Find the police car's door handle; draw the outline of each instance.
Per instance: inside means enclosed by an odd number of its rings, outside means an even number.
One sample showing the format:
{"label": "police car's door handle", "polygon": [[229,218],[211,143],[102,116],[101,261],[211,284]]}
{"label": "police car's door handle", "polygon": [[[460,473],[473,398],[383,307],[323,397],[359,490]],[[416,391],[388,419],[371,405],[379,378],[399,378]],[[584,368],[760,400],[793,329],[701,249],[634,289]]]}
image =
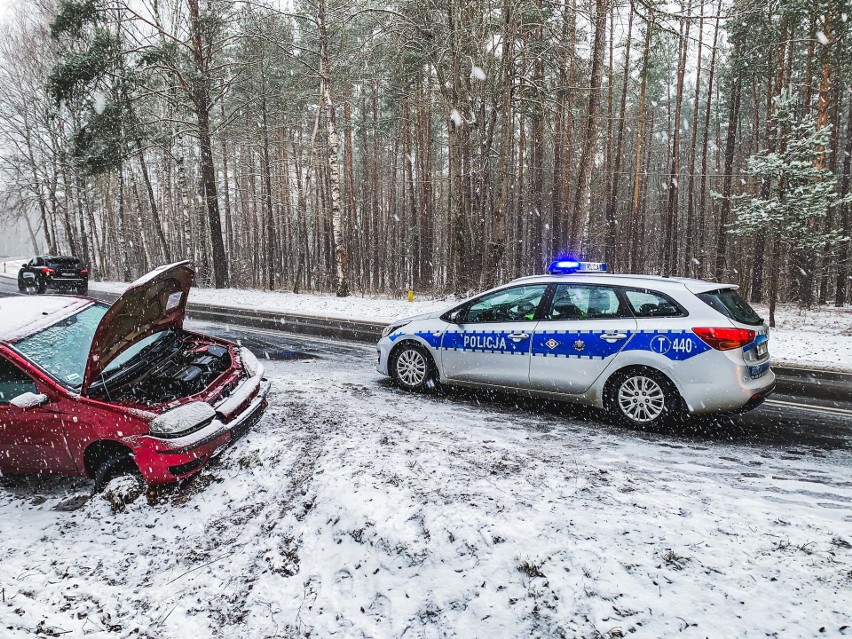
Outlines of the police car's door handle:
{"label": "police car's door handle", "polygon": [[601,339],[609,342],[622,340],[627,338],[629,336],[625,333],[606,333],[601,335]]}
{"label": "police car's door handle", "polygon": [[516,342],[519,342],[529,337],[529,335],[524,333],[516,333],[514,334],[510,334],[508,338]]}

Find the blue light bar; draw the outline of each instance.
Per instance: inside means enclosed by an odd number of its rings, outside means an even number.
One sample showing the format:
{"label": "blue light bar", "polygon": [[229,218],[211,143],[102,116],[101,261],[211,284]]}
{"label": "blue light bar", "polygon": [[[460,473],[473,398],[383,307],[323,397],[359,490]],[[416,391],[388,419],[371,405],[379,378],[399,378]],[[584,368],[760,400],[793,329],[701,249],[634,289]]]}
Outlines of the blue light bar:
{"label": "blue light bar", "polygon": [[551,274],[567,274],[581,272],[607,272],[607,267],[606,263],[600,262],[582,262],[574,260],[557,260],[549,265],[548,272]]}

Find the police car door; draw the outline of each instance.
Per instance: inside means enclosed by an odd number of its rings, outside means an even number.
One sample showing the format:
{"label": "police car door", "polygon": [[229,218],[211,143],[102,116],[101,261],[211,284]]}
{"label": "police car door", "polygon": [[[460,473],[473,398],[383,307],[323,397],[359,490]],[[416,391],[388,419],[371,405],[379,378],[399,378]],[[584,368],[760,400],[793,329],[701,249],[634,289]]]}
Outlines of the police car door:
{"label": "police car door", "polygon": [[583,394],[611,364],[618,354],[630,340],[636,329],[636,322],[615,289],[610,286],[571,282],[557,284],[549,302],[543,310],[533,338],[530,371],[530,384],[532,389],[566,394]]}
{"label": "police car door", "polygon": [[511,287],[482,296],[455,315],[456,324],[449,327],[442,340],[442,366],[445,376],[451,380],[528,389],[529,383],[530,349],[536,322],[536,314],[547,287],[547,283]]}

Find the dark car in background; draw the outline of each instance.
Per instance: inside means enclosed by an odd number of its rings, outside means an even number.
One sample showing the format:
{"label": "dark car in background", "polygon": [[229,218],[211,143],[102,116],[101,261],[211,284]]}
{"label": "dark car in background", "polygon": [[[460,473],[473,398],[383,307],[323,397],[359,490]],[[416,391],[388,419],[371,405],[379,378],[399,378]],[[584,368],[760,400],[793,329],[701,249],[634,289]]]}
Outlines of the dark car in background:
{"label": "dark car in background", "polygon": [[40,294],[44,293],[48,288],[61,291],[72,292],[82,295],[88,295],[88,269],[78,258],[69,256],[36,256],[20,268],[18,276],[18,287],[21,292],[34,291]]}

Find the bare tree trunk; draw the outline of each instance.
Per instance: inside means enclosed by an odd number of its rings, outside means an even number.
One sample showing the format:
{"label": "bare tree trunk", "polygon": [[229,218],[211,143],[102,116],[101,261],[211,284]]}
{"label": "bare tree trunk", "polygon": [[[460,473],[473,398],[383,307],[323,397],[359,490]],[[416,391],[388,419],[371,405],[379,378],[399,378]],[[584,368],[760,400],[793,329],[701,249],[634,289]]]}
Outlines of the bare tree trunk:
{"label": "bare tree trunk", "polygon": [[434,193],[431,136],[431,79],[427,76],[418,85],[419,96],[417,110],[417,127],[418,149],[417,153],[418,167],[419,205],[420,218],[419,227],[421,238],[420,272],[422,285],[433,285],[435,272],[434,263],[435,257],[433,248],[435,228],[433,205]]}
{"label": "bare tree trunk", "polygon": [[191,199],[189,195],[184,154],[184,148],[182,136],[177,136],[175,143],[177,151],[175,158],[175,162],[177,166],[178,194],[179,196],[182,226],[183,259],[193,259],[193,249],[192,226],[190,207],[190,203]]}
{"label": "bare tree trunk", "polygon": [[[682,34],[679,45],[679,57],[677,73],[674,119],[672,126],[671,168],[668,175],[666,212],[664,222],[663,273],[668,274],[677,269],[678,259],[678,239],[679,191],[681,111],[682,107],[685,70],[687,58],[690,27],[690,23],[687,10],[687,16],[682,27]],[[684,10],[686,2],[682,2],[681,6]]]}
{"label": "bare tree trunk", "polygon": [[85,264],[91,264],[93,260],[90,253],[89,234],[86,229],[84,212],[83,197],[83,190],[84,192],[83,182],[78,172],[75,176],[76,186],[75,195],[80,233],[82,253],[81,258]]}
{"label": "bare tree trunk", "polygon": [[511,185],[514,177],[511,165],[511,146],[514,130],[514,121],[512,99],[514,60],[513,54],[514,42],[514,17],[512,0],[504,0],[503,9],[503,36],[501,54],[501,111],[502,123],[499,155],[500,167],[500,188],[496,205],[494,209],[494,215],[490,249],[490,277],[486,274],[488,286],[495,286],[506,274],[505,254],[506,244],[506,212],[509,205]]}
{"label": "bare tree trunk", "polygon": [[202,31],[202,21],[199,9],[199,0],[187,0],[190,17],[192,50],[196,75],[192,96],[197,118],[197,132],[200,149],[200,166],[203,186],[207,209],[207,224],[209,228],[209,237],[212,249],[212,261],[213,283],[216,288],[225,288],[228,284],[228,260],[224,246],[218,200],[218,191],[210,130],[210,112],[211,108],[210,89],[209,48],[203,40]]}
{"label": "bare tree trunk", "polygon": [[[232,213],[230,193],[229,162],[229,157],[227,141],[223,138],[221,143],[222,168],[225,221],[226,249],[230,260],[236,252]],[[224,103],[223,99],[220,103],[220,117],[224,120],[225,116]]]}
{"label": "bare tree trunk", "polygon": [[591,182],[598,138],[598,124],[600,105],[600,88],[602,84],[602,72],[606,31],[607,0],[595,0],[595,14],[593,18],[594,32],[592,50],[591,77],[588,107],[586,116],[585,131],[578,168],[578,187],[575,194],[570,237],[571,249],[579,255],[585,240],[586,229],[590,214]]}
{"label": "bare tree trunk", "polygon": [[573,168],[574,150],[573,134],[574,130],[574,106],[575,94],[574,85],[576,74],[576,53],[577,23],[576,0],[571,0],[570,21],[565,7],[567,24],[564,28],[568,29],[568,49],[571,53],[567,81],[567,102],[564,141],[564,151],[565,155],[561,197],[562,209],[559,213],[559,231],[556,235],[556,248],[559,253],[569,250],[571,240],[569,236],[571,225],[571,176]]}
{"label": "bare tree trunk", "polygon": [[262,157],[264,208],[265,218],[264,225],[264,259],[267,271],[267,285],[269,290],[275,290],[275,274],[277,263],[276,257],[277,251],[276,232],[273,213],[272,182],[269,147],[269,126],[268,119],[266,90],[263,86],[261,98]]}
{"label": "bare tree trunk", "polygon": [[344,205],[347,228],[347,251],[350,262],[350,271],[354,271],[356,279],[360,271],[358,238],[360,231],[358,227],[354,170],[351,100],[351,85],[347,83],[345,91],[344,102],[344,182],[345,200]]}
{"label": "bare tree trunk", "polygon": [[48,218],[48,213],[42,189],[42,181],[38,174],[38,165],[35,160],[33,152],[29,121],[25,116],[24,121],[24,135],[26,143],[27,158],[33,181],[33,186],[38,204],[41,221],[48,252],[55,255],[58,251],[55,234],[51,233],[50,224]]}
{"label": "bare tree trunk", "polygon": [[535,0],[536,11],[533,32],[533,83],[534,98],[530,106],[531,114],[530,182],[532,205],[532,229],[530,235],[530,265],[534,274],[540,272],[543,265],[543,253],[542,249],[543,231],[544,150],[544,72],[543,31],[542,24],[545,19],[542,10],[542,0]]}
{"label": "bare tree trunk", "polygon": [[850,170],[852,170],[852,99],[849,99],[849,107],[847,113],[846,135],[840,193],[840,198],[843,202],[840,208],[840,217],[843,234],[847,239],[840,244],[836,280],[834,306],[843,307],[847,301],[847,290],[849,286],[850,258],[850,242],[848,238],[852,237],[852,215],[850,215],[850,203],[846,200],[850,191]]}
{"label": "bare tree trunk", "polygon": [[[734,158],[736,149],[737,127],[739,119],[742,77],[737,73],[732,84],[729,100],[728,120],[728,126],[725,149],[725,157],[723,187],[718,230],[714,274],[717,281],[721,281],[725,275],[725,266],[727,255],[728,222],[730,217]],[[736,42],[732,56],[735,60],[739,54],[741,43]]]}
{"label": "bare tree trunk", "polygon": [[119,166],[118,172],[119,180],[118,207],[118,223],[117,227],[118,235],[118,243],[120,248],[123,270],[123,282],[131,282],[131,272],[130,259],[127,241],[127,235],[124,197],[125,193],[124,171],[123,166]]}
{"label": "bare tree trunk", "polygon": [[636,138],[636,149],[634,171],[633,197],[631,215],[631,238],[629,260],[629,271],[635,273],[640,263],[638,259],[639,247],[640,188],[642,180],[641,168],[642,164],[642,147],[645,130],[645,107],[650,47],[654,25],[654,17],[653,12],[649,12],[650,19],[646,25],[646,29],[642,67],[638,110],[638,124]]}
{"label": "bare tree trunk", "polygon": [[630,66],[631,40],[634,12],[631,4],[631,10],[629,15],[626,42],[625,58],[623,70],[617,138],[615,144],[615,158],[610,183],[609,197],[606,211],[607,233],[607,241],[605,258],[607,262],[614,263],[618,254],[617,247],[617,221],[616,210],[623,153],[623,145],[626,115],[626,105],[628,85],[630,74]]}
{"label": "bare tree trunk", "polygon": [[701,16],[699,23],[699,36],[698,40],[693,113],[691,126],[690,155],[690,161],[688,173],[687,209],[686,224],[686,233],[682,272],[684,276],[691,277],[694,272],[694,250],[695,242],[694,197],[696,153],[697,137],[699,125],[700,86],[702,66],[702,52],[704,29],[704,0],[700,0],[699,12]]}
{"label": "bare tree trunk", "polygon": [[[817,132],[829,125],[829,114],[831,106],[831,50],[833,33],[832,32],[833,26],[830,5],[828,5],[823,16],[823,29],[824,43],[821,48],[820,61],[820,81],[817,104],[817,117],[816,126]],[[804,260],[806,273],[802,289],[802,305],[809,306],[814,302],[814,283],[816,267],[816,251],[808,251]],[[817,156],[814,162],[814,167],[818,170],[822,170],[826,163],[826,155],[824,147],[818,147]],[[816,234],[818,228],[818,220],[812,215],[808,221],[808,229]]]}
{"label": "bare tree trunk", "polygon": [[328,161],[334,249],[335,256],[337,297],[349,296],[349,278],[346,247],[342,224],[340,185],[339,150],[339,138],[336,126],[336,114],[331,94],[331,78],[329,52],[329,39],[326,20],[326,0],[317,0],[317,25],[320,43],[320,88],[327,129]]}

